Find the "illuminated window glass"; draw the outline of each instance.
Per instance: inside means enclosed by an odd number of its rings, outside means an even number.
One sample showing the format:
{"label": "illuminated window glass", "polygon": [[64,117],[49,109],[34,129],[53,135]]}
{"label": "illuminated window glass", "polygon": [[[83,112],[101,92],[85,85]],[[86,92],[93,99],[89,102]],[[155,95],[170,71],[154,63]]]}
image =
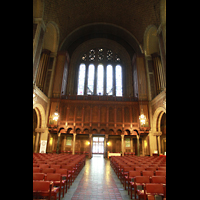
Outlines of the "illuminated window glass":
{"label": "illuminated window glass", "polygon": [[93,64],[91,64],[89,65],[88,74],[88,81],[87,94],[91,94],[92,96],[94,89],[93,91],[94,83],[94,68],[95,68]]}
{"label": "illuminated window glass", "polygon": [[79,70],[78,85],[78,95],[84,95],[84,90],[85,76],[85,71],[86,67],[85,64],[80,64]]}
{"label": "illuminated window glass", "polygon": [[104,73],[103,69],[103,65],[101,64],[98,65],[97,74],[97,94],[99,95],[103,95],[103,82],[104,75],[103,71]]}
{"label": "illuminated window glass", "polygon": [[116,68],[116,96],[122,96],[122,69],[120,65],[117,65]]}
{"label": "illuminated window glass", "polygon": [[113,69],[112,65],[108,65],[107,68],[107,83],[106,92],[108,95],[112,95],[113,93]]}

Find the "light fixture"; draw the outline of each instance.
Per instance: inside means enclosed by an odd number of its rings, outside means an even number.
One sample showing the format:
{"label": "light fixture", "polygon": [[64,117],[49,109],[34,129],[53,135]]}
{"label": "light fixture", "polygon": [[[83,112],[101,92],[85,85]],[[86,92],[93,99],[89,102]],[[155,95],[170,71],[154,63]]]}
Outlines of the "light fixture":
{"label": "light fixture", "polygon": [[146,116],[144,114],[143,109],[141,109],[141,116],[140,114],[139,118],[141,125],[144,125],[146,122]]}
{"label": "light fixture", "polygon": [[[144,115],[142,103],[142,98],[141,100],[141,115],[139,116],[140,124],[143,125],[146,123],[146,116]],[[141,89],[141,79],[140,81],[140,91]]]}
{"label": "light fixture", "polygon": [[166,109],[166,98],[167,97],[163,98],[163,104]]}
{"label": "light fixture", "polygon": [[37,99],[37,96],[35,88],[34,87],[33,96],[33,104],[36,103]]}
{"label": "light fixture", "polygon": [[53,115],[53,120],[56,121],[58,120],[59,116],[58,112],[56,110],[55,113]]}

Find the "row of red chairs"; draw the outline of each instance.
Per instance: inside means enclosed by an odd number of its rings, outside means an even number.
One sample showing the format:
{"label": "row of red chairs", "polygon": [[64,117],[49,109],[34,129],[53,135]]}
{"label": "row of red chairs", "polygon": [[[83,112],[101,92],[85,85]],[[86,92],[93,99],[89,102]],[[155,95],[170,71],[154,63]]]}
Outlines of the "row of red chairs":
{"label": "row of red chairs", "polygon": [[[149,176],[135,176],[134,179],[134,181],[130,181],[131,199],[132,199],[132,190],[134,187],[134,196],[136,200],[136,194],[138,195],[138,199],[140,200],[141,196],[144,199],[146,199],[147,195],[159,195],[165,198],[166,198],[166,178],[163,176],[153,176],[151,180]],[[146,188],[147,185],[151,185],[151,191],[144,191],[148,188]],[[129,187],[128,189],[128,195],[129,193]]]}
{"label": "row of red chairs", "polygon": [[[63,198],[64,196],[65,184],[67,190],[66,180],[62,180],[62,175],[58,173],[56,174],[48,173],[45,179],[45,173],[33,173],[33,194],[34,198],[37,198],[47,196],[48,196],[50,200],[52,195],[53,197],[54,195],[54,199],[57,200],[58,197],[59,200],[60,200],[61,194],[62,189],[63,191]],[[59,196],[57,197],[57,195],[59,192]]]}
{"label": "row of red chairs", "polygon": [[[131,200],[132,198],[132,191],[134,188],[134,192],[136,192],[135,186],[135,177],[137,176],[144,177],[148,177],[148,179],[147,183],[155,183],[155,181],[159,177],[161,177],[163,183],[158,183],[166,185],[166,157],[117,157],[112,156],[114,157],[111,157],[110,164],[111,166],[114,170],[116,174],[125,188],[126,191],[126,185],[128,185],[128,193],[129,195],[129,190],[131,190]],[[143,196],[139,193],[137,193],[138,196]],[[144,194],[144,185],[142,189],[143,191]],[[136,193],[135,194],[135,199],[136,197]],[[153,177],[157,177],[157,178],[153,178]]]}
{"label": "row of red chairs", "polygon": [[[66,193],[68,188],[70,188],[70,186],[84,166],[85,164],[85,155],[62,155],[58,154],[54,155],[44,154],[33,154],[33,181],[35,186],[36,184],[36,188],[43,187],[42,184],[44,184],[46,189],[47,189],[47,183],[45,182],[49,181],[50,182],[48,190],[45,190],[47,191],[41,193],[40,190],[33,188],[34,194],[36,199],[37,198],[43,196],[45,196],[48,192],[48,197],[54,196],[55,199],[59,198],[59,200],[60,200],[61,189],[62,191],[62,195],[64,198],[64,193]],[[55,186],[59,188],[60,189],[56,189]],[[57,163],[61,162],[60,163],[62,164],[55,164]],[[59,196],[56,195],[59,193]],[[38,183],[39,180],[40,183]],[[40,186],[37,185],[39,184]]]}
{"label": "row of red chairs", "polygon": [[158,171],[160,170],[153,172],[155,171],[135,171],[128,169],[126,170],[125,171],[121,173],[121,177],[120,178],[122,179],[122,183],[126,191],[126,184],[128,184],[128,188],[129,190],[130,181],[134,180],[134,177],[137,176],[148,176],[150,177],[150,181],[152,177],[155,176],[161,176],[165,177],[166,180],[166,171]]}

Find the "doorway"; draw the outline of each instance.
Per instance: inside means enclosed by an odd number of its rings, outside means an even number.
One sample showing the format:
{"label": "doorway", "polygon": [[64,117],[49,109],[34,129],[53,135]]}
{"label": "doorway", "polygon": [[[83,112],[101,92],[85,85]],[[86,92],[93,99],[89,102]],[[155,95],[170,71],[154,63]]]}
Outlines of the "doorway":
{"label": "doorway", "polygon": [[93,137],[93,142],[92,153],[95,154],[103,154],[104,152],[104,137]]}

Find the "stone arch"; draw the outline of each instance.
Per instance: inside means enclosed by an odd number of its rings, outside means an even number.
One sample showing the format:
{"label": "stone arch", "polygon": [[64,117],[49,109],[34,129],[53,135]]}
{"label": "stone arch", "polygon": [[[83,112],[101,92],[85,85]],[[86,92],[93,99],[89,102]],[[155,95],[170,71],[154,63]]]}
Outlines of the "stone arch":
{"label": "stone arch", "polygon": [[38,124],[37,128],[46,128],[46,120],[45,111],[42,105],[38,103],[33,105],[33,109],[37,110],[36,111],[36,112],[38,119],[37,119],[40,124]]}
{"label": "stone arch", "polygon": [[67,134],[72,134],[73,133],[73,129],[71,127],[67,129]]}
{"label": "stone arch", "polygon": [[[120,42],[123,43],[126,47],[128,52],[132,52],[132,51],[138,54],[144,53],[142,47],[139,42],[134,35],[133,35],[128,31],[122,27],[110,23],[94,22],[96,23],[91,23],[81,26],[70,33],[61,43],[59,47],[59,51],[64,51],[69,48],[69,46],[81,37],[83,41],[84,40],[84,36],[86,41],[88,34],[90,38],[99,37],[98,33],[102,33],[101,36],[106,34],[106,38],[110,38],[114,40],[115,37],[117,37],[119,42],[119,39],[123,41]],[[129,46],[126,45],[129,44]]]}
{"label": "stone arch", "polygon": [[81,132],[82,132],[80,128],[77,128],[75,132],[77,133],[75,134],[81,134]]}
{"label": "stone arch", "polygon": [[129,129],[126,129],[124,135],[131,135],[131,133]]}
{"label": "stone arch", "polygon": [[139,135],[139,130],[135,129],[133,131],[133,135]]}
{"label": "stone arch", "polygon": [[38,108],[34,108],[36,109],[32,109],[35,111],[37,118],[37,127],[35,128],[41,128],[41,119],[40,110],[39,112]]}
{"label": "stone arch", "polygon": [[158,107],[154,113],[152,121],[152,131],[155,132],[160,132],[160,127],[161,119],[163,114],[166,113],[166,109],[163,107]]}
{"label": "stone arch", "polygon": [[105,129],[101,129],[100,132],[100,134],[105,134],[106,133]]}

